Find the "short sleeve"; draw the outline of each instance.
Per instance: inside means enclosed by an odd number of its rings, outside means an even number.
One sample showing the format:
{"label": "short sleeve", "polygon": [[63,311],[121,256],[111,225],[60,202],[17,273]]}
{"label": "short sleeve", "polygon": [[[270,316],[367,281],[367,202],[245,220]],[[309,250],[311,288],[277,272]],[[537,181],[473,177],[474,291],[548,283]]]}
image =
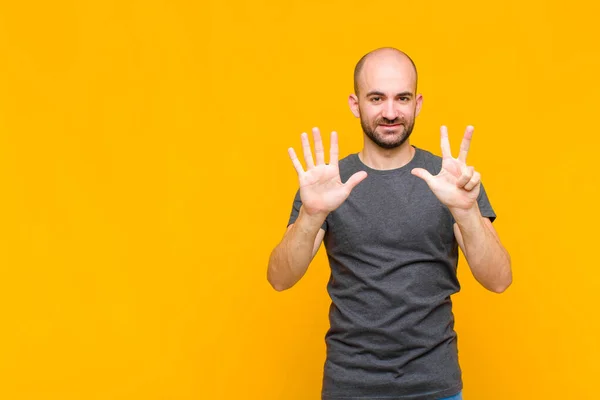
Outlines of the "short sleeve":
{"label": "short sleeve", "polygon": [[[293,204],[290,216],[288,223],[288,226],[294,223],[298,217],[302,203],[299,190],[296,193],[293,203]],[[321,229],[327,231],[327,221],[325,221],[322,226]]]}
{"label": "short sleeve", "polygon": [[481,184],[480,191],[478,198],[478,205],[482,216],[489,218],[492,223],[496,219],[496,215],[491,205],[486,192],[484,188],[483,184]]}

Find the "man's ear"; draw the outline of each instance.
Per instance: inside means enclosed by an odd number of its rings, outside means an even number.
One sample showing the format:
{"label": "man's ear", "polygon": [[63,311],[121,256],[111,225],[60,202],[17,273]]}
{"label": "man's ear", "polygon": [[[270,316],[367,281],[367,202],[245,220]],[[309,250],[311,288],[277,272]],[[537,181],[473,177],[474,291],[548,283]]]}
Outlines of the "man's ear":
{"label": "man's ear", "polygon": [[416,100],[416,110],[415,115],[416,117],[419,113],[422,107],[423,102],[423,98],[422,94],[418,94]]}
{"label": "man's ear", "polygon": [[360,113],[358,99],[356,95],[355,94],[351,94],[348,99],[348,103],[351,111],[356,118],[360,118]]}

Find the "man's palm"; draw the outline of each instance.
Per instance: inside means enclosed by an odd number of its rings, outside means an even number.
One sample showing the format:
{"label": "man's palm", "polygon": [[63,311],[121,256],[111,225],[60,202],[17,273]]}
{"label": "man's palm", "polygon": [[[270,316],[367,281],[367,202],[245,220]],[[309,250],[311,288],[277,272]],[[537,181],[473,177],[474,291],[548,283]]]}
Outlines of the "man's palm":
{"label": "man's palm", "polygon": [[325,165],[323,145],[318,128],[314,128],[313,133],[317,164],[313,163],[311,148],[306,134],[302,134],[302,145],[307,168],[305,172],[292,147],[288,151],[291,159],[298,174],[300,189],[300,194],[303,206],[308,214],[327,214],[336,209],[345,201],[354,187],[367,176],[365,171],[356,172],[346,183],[341,183],[338,164],[338,151],[337,134],[332,131],[331,138],[330,163]]}
{"label": "man's palm", "polygon": [[473,129],[471,126],[467,127],[461,146],[459,157],[457,158],[452,157],[448,136],[447,128],[444,125],[441,129],[442,167],[440,171],[437,175],[433,176],[423,168],[414,168],[413,174],[425,180],[431,189],[441,202],[451,209],[468,209],[476,202],[480,191],[480,177],[479,173],[474,171],[473,167],[467,166],[466,159],[470,145]]}

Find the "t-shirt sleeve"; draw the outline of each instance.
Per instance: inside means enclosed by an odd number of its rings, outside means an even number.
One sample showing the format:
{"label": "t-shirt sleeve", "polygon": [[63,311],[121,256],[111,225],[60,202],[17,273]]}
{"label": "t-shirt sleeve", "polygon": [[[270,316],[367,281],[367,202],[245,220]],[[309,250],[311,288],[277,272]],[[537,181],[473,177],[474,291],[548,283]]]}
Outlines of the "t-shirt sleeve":
{"label": "t-shirt sleeve", "polygon": [[[293,203],[293,204],[289,220],[287,226],[288,226],[294,223],[298,217],[302,203],[299,190],[296,193]],[[327,221],[325,221],[322,226],[321,229],[327,231]]]}
{"label": "t-shirt sleeve", "polygon": [[478,205],[482,216],[489,218],[492,223],[496,219],[496,215],[492,207],[488,198],[485,190],[483,184],[481,184],[480,191],[478,198]]}

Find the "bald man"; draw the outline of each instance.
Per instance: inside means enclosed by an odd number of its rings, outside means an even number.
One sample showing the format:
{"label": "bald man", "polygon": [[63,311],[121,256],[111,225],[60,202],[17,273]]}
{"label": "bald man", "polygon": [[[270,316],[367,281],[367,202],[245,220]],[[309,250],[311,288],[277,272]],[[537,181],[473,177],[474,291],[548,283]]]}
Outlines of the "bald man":
{"label": "bald man", "polygon": [[315,159],[305,132],[301,137],[306,169],[302,165],[293,149],[289,149],[290,158],[298,174],[299,186],[284,237],[270,255],[267,279],[277,291],[290,289],[304,274],[323,241],[331,268],[328,291],[332,301],[329,312],[330,328],[325,336],[327,349],[322,390],[322,400],[417,400],[462,399],[462,379],[450,296],[460,290],[456,272],[460,247],[476,280],[495,294],[503,292],[512,282],[511,261],[492,225],[496,215],[489,202],[478,172],[466,163],[473,127],[467,126],[457,159],[452,156],[446,128],[441,128],[441,157],[410,144],[410,136],[424,97],[417,93],[417,69],[406,53],[392,48],[381,48],[367,54],[356,65],[354,79],[355,93],[349,96],[350,110],[361,122],[364,140],[363,149],[338,161],[337,133],[331,132],[329,163],[325,164],[325,153],[319,130],[313,129]]}

